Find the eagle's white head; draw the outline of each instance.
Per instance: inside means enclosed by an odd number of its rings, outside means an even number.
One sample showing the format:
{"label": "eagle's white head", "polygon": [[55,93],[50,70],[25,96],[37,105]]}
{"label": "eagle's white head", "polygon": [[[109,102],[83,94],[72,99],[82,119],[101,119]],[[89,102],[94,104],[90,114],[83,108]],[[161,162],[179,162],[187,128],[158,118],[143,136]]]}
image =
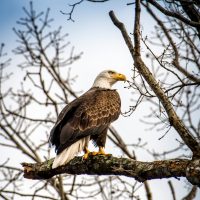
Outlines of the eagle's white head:
{"label": "eagle's white head", "polygon": [[117,71],[109,70],[105,70],[101,72],[96,78],[94,82],[92,87],[98,87],[107,89],[111,89],[112,85],[118,81],[126,81],[126,79],[125,75],[115,72]]}

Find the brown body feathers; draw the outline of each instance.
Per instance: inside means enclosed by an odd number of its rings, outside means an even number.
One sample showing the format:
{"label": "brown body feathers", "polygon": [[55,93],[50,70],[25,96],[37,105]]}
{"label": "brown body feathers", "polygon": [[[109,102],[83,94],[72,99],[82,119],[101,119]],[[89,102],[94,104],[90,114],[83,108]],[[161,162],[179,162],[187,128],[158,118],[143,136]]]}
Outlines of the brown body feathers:
{"label": "brown body feathers", "polygon": [[62,110],[55,125],[51,131],[50,141],[56,148],[57,154],[58,154],[71,145],[81,139],[89,136],[90,140],[93,140],[96,145],[104,147],[106,140],[107,130],[111,122],[115,121],[119,117],[121,104],[119,95],[116,90],[106,89],[95,87],[93,87],[81,96],[70,103]]}

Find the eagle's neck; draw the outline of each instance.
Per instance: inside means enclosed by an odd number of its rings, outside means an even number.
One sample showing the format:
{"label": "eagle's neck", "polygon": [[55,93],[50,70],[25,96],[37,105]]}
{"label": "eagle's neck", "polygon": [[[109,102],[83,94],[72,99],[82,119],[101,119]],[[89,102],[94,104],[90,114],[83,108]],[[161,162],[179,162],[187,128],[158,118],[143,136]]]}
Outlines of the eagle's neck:
{"label": "eagle's neck", "polygon": [[97,77],[99,78],[95,79],[95,80],[92,87],[95,87],[107,89],[111,89],[111,88],[114,83],[109,81],[108,79],[102,77],[102,78]]}

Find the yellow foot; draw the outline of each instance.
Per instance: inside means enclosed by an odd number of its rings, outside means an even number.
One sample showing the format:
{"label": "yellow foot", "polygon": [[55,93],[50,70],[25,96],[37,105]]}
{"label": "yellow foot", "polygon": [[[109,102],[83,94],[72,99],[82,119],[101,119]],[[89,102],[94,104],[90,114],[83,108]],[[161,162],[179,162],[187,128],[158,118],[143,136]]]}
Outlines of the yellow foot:
{"label": "yellow foot", "polygon": [[93,152],[90,154],[94,156],[97,155],[102,155],[107,156],[111,156],[113,154],[106,154],[103,148],[104,147],[99,147],[99,151],[97,152]]}
{"label": "yellow foot", "polygon": [[91,153],[87,147],[84,149],[85,153],[83,156],[84,161],[85,160],[88,159],[90,153]]}

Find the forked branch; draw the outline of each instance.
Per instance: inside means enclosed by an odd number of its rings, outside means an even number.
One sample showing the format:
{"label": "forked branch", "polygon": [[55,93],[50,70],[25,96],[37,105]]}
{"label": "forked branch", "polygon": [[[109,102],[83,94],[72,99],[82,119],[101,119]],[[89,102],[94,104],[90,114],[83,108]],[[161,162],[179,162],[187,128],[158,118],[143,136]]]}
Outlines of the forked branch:
{"label": "forked branch", "polygon": [[200,147],[199,143],[195,139],[186,127],[175,111],[172,105],[172,104],[167,96],[160,86],[158,81],[155,78],[149,69],[143,61],[141,57],[140,50],[140,1],[138,0],[136,1],[135,16],[134,37],[134,41],[135,45],[134,47],[129,36],[123,23],[118,20],[113,11],[110,11],[109,14],[112,21],[119,29],[120,30],[130,52],[134,62],[134,64],[140,74],[146,81],[149,85],[158,98],[166,112],[168,116],[168,118],[170,125],[174,127],[177,132],[185,143],[191,150],[193,153],[193,157],[200,157]]}

